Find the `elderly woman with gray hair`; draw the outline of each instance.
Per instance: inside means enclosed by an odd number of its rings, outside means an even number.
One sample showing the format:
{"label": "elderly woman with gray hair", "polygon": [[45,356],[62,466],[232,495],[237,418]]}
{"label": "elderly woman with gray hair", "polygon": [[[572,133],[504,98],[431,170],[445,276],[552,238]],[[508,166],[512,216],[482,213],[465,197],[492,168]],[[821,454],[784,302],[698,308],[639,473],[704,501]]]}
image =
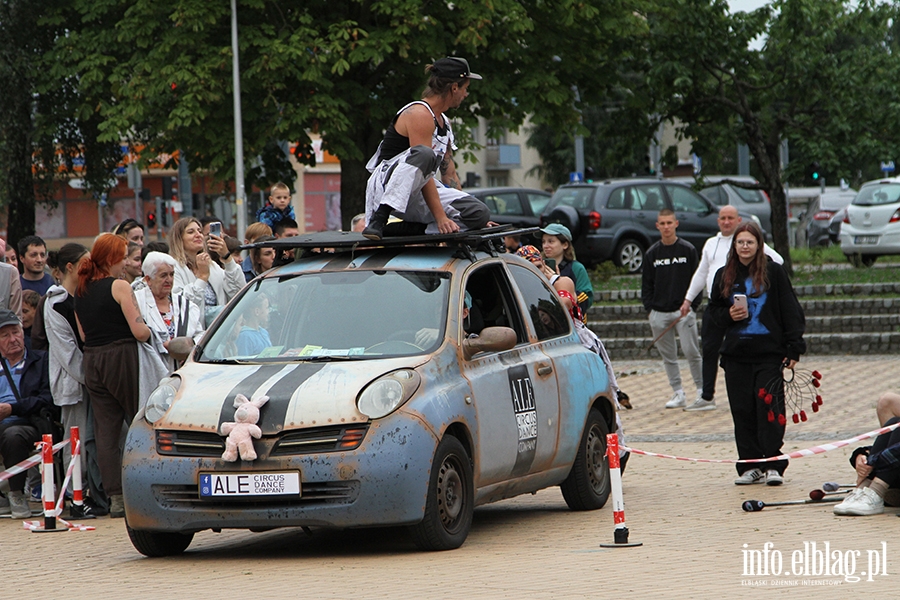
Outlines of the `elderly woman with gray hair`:
{"label": "elderly woman with gray hair", "polygon": [[146,287],[136,291],[135,296],[143,318],[152,333],[150,343],[157,351],[172,373],[187,357],[194,345],[204,333],[200,308],[194,304],[181,292],[173,293],[174,275],[178,262],[170,255],[157,252],[151,252],[146,255],[142,265]]}

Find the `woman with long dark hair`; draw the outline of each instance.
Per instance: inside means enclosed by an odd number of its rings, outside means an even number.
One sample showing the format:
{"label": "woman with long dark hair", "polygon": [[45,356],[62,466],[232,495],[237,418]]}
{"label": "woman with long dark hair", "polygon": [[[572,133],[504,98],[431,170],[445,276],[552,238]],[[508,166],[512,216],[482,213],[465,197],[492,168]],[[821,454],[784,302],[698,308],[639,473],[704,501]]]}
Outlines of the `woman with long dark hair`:
{"label": "woman with long dark hair", "polygon": [[[715,275],[709,306],[713,320],[726,331],[721,350],[721,362],[725,372],[726,386],[733,419],[736,445],[741,459],[766,458],[780,455],[786,423],[783,384],[777,384],[774,394],[769,384],[774,381],[782,382],[782,369],[792,369],[806,350],[804,338],[805,318],[786,271],[765,255],[763,235],[754,223],[746,223],[736,228],[727,262]],[[762,469],[752,464],[738,463],[736,485],[761,483],[781,485],[788,460],[762,463]],[[758,392],[768,387],[771,397]]]}
{"label": "woman with long dark hair", "polygon": [[125,239],[114,234],[104,233],[95,240],[89,257],[81,261],[78,268],[78,279],[75,291],[75,313],[84,343],[84,380],[90,396],[97,449],[97,458],[104,488],[110,499],[110,517],[124,517],[121,477],[121,448],[120,441],[123,424],[130,424],[138,410],[139,386],[139,359],[137,342],[149,340],[151,333],[142,317],[131,287],[121,276],[124,271],[127,245]]}

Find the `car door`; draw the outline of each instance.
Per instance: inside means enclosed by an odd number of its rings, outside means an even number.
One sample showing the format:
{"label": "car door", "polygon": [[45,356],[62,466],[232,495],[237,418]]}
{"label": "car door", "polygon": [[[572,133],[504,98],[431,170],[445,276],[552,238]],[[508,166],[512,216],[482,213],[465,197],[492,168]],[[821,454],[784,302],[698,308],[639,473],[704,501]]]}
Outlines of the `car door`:
{"label": "car door", "polygon": [[709,201],[685,186],[673,184],[666,184],[665,188],[679,224],[678,226],[677,235],[701,249],[708,238],[718,233],[717,212]]}
{"label": "car door", "polygon": [[552,360],[543,352],[541,343],[534,343],[526,326],[506,271],[499,261],[478,268],[466,275],[465,288],[471,295],[473,307],[470,311],[470,319],[480,319],[483,327],[500,326],[511,327],[516,331],[518,344],[510,350],[496,353],[478,353],[470,360],[461,359],[461,372],[470,384],[478,425],[476,451],[476,463],[479,487],[520,477],[547,469],[557,453],[559,398]]}

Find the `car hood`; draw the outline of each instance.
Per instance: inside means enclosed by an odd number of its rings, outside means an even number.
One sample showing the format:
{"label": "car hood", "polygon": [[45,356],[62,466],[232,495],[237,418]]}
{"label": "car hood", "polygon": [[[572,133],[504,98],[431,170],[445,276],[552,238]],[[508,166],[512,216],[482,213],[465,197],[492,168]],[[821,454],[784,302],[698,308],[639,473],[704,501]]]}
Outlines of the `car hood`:
{"label": "car hood", "polygon": [[429,359],[421,356],[387,359],[333,362],[268,363],[248,365],[189,363],[177,372],[181,384],[171,407],[154,427],[166,429],[184,429],[219,432],[222,423],[234,421],[234,399],[240,393],[250,399],[265,395],[270,398],[260,411],[259,425],[264,435],[274,435],[285,429],[367,421],[368,417],[359,412],[356,406],[356,398],[361,389],[372,380],[388,372],[402,368],[415,368]]}

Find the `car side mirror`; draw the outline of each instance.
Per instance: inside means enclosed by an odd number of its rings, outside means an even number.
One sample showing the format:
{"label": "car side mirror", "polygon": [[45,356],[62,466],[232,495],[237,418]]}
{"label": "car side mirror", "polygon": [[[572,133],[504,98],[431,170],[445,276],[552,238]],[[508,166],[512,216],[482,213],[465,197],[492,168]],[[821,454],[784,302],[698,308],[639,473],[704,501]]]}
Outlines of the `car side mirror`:
{"label": "car side mirror", "polygon": [[468,338],[464,339],[462,344],[463,354],[466,360],[470,360],[474,355],[480,352],[495,352],[508,350],[513,348],[516,344],[516,334],[513,329],[506,327],[487,327],[482,330],[477,337]]}

